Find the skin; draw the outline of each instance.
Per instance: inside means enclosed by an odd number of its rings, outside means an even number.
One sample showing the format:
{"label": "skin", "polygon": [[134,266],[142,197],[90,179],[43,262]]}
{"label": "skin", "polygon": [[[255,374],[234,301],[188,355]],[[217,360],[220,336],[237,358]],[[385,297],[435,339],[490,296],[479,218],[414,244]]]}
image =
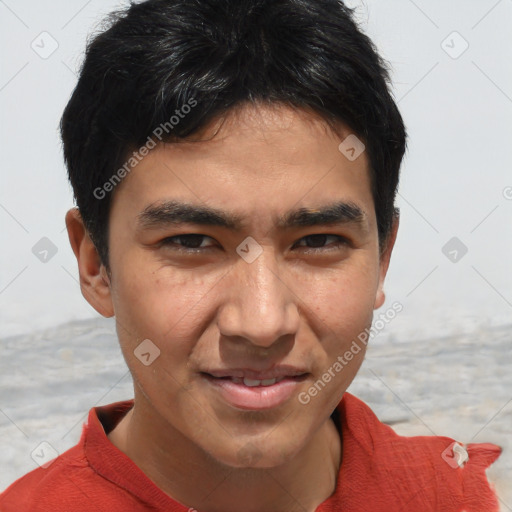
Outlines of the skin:
{"label": "skin", "polygon": [[[109,221],[110,272],[103,266],[76,209],[69,210],[66,219],[70,242],[78,261],[82,294],[105,317],[115,316],[119,340],[134,381],[135,406],[108,436],[111,442],[130,457],[166,494],[202,512],[272,512],[300,510],[312,511],[334,492],[343,452],[342,442],[330,416],[360,367],[366,351],[362,350],[305,406],[298,401],[297,394],[308,390],[372,321],[373,311],[384,303],[383,285],[398,227],[398,219],[381,252],[366,154],[351,162],[337,148],[349,131],[341,126],[336,134],[316,114],[283,106],[242,106],[207,126],[192,142],[156,146],[115,189]],[[243,410],[228,404],[200,373],[210,368],[249,368],[266,369],[280,363],[307,369],[307,376],[290,399],[276,408],[258,411]],[[239,214],[247,225],[240,231],[194,224],[168,225],[138,230],[137,217],[146,207],[171,198]],[[316,209],[338,200],[352,203],[364,212],[363,222],[279,229],[275,219],[298,207]],[[145,367],[133,352],[144,339],[150,339],[160,350],[160,356]],[[250,235],[264,251],[250,265],[239,256],[235,249]],[[199,251],[187,253],[181,238],[173,238],[167,246],[160,243],[164,239],[189,234],[202,234]],[[307,236],[324,234],[328,237],[314,243]]]}

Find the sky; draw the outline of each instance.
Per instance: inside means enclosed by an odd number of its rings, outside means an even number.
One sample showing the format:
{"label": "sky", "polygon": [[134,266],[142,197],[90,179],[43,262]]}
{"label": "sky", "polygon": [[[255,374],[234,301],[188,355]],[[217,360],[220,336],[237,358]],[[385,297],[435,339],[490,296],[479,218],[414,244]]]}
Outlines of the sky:
{"label": "sky", "polygon": [[[386,284],[387,298],[383,311],[396,301],[403,305],[402,311],[386,326],[384,339],[403,341],[477,330],[512,323],[512,83],[512,45],[510,39],[512,0],[386,0],[347,1],[356,11],[357,20],[390,65],[394,94],[408,130],[408,149],[402,168],[397,204],[401,211],[400,229]],[[74,203],[63,160],[58,130],[59,119],[75,85],[88,35],[100,28],[102,19],[107,12],[127,3],[98,0],[56,0],[52,1],[0,0],[1,65],[0,70],[0,141],[2,158],[0,168],[0,312],[1,338],[30,332],[77,320],[98,317],[98,313],[85,301],[79,290],[77,265],[65,231],[64,214]]]}

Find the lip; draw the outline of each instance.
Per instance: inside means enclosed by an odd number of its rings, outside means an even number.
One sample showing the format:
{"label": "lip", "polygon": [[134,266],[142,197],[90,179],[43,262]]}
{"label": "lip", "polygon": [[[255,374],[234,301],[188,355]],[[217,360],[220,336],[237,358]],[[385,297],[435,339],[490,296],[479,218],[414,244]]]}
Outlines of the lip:
{"label": "lip", "polygon": [[[246,410],[266,410],[276,408],[288,401],[296,392],[303,381],[307,378],[307,373],[294,369],[292,374],[282,372],[283,368],[263,372],[243,370],[216,371],[201,374],[209,386],[226,402],[236,408]],[[254,380],[263,380],[278,379],[274,384],[266,385],[247,386],[243,382],[243,378]]]}

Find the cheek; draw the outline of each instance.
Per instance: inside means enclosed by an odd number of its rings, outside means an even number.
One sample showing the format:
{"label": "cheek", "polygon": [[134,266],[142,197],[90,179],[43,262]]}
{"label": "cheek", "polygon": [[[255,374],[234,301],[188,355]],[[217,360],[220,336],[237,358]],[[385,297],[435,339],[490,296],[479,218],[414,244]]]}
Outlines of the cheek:
{"label": "cheek", "polygon": [[[378,267],[372,264],[353,264],[321,276],[317,275],[313,282],[306,283],[303,291],[308,290],[308,306],[312,312],[310,323],[314,328],[319,343],[314,346],[314,358],[317,363],[317,376],[323,383],[311,390],[312,395],[318,392],[317,407],[334,407],[357,373],[363,361],[367,345],[360,340],[371,325],[376,292],[378,285]],[[325,383],[326,392],[321,392]]]}
{"label": "cheek", "polygon": [[142,273],[140,270],[151,266],[143,263],[138,265],[119,269],[115,280],[114,303],[116,316],[120,322],[131,325],[137,335],[146,337],[155,336],[159,338],[172,332],[173,339],[179,339],[187,332],[191,325],[201,328],[199,319],[204,314],[217,283],[222,275],[202,273],[197,271],[185,271],[162,266]]}
{"label": "cheek", "polygon": [[[118,270],[114,296],[117,330],[123,354],[135,381],[150,395],[157,393],[162,385],[173,395],[187,385],[188,361],[197,341],[201,336],[209,317],[208,313],[215,288],[215,279],[202,278],[199,274],[172,272],[165,268],[144,274],[126,268]],[[150,339],[159,351],[158,358],[148,366],[144,366],[136,356],[138,348],[145,339]]]}
{"label": "cheek", "polygon": [[346,340],[347,335],[352,335],[365,328],[371,323],[378,284],[378,268],[374,265],[348,265],[322,274],[318,273],[306,279],[297,275],[295,279],[297,286],[297,294],[311,312],[313,312],[320,331],[327,331]]}
{"label": "cheek", "polygon": [[[212,301],[215,296],[215,284],[221,276],[203,276],[197,272],[185,272],[165,267],[144,273],[135,271],[136,267],[144,269],[144,265],[118,268],[113,293],[118,334],[122,349],[127,363],[135,380],[149,397],[160,393],[162,387],[166,388],[178,403],[180,399],[180,390],[185,391],[188,384],[187,375],[188,370],[187,363],[194,348],[211,318]],[[136,355],[141,342],[149,339],[160,351],[157,359],[148,366],[144,366]]]}

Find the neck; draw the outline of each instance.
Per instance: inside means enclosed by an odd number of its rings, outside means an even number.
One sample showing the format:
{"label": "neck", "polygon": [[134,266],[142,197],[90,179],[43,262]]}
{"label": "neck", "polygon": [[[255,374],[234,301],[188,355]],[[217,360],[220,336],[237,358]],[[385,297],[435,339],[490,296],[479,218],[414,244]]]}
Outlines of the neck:
{"label": "neck", "polygon": [[247,512],[278,512],[303,511],[312,512],[335,491],[341,459],[341,439],[333,421],[329,418],[295,457],[280,466],[271,468],[233,468],[220,463],[160,418],[155,416],[155,411],[136,400],[136,404],[108,436],[111,442],[122,451],[164,492],[177,501],[201,512],[238,512],[242,509]]}

